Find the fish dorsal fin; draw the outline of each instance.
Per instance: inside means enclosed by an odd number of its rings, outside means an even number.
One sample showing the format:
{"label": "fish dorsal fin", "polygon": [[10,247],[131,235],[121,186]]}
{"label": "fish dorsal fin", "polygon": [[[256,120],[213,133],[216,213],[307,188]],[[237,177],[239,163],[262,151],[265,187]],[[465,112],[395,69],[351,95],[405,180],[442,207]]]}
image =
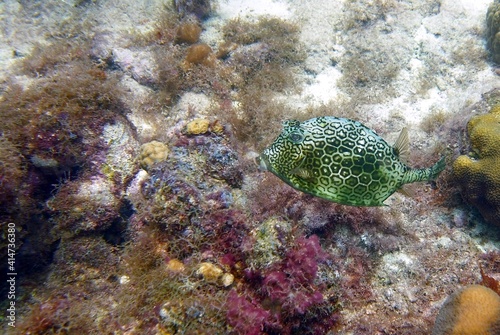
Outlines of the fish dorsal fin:
{"label": "fish dorsal fin", "polygon": [[405,163],[406,164],[408,160],[410,151],[409,150],[409,142],[408,131],[406,127],[402,129],[400,134],[398,138],[393,146],[401,162]]}

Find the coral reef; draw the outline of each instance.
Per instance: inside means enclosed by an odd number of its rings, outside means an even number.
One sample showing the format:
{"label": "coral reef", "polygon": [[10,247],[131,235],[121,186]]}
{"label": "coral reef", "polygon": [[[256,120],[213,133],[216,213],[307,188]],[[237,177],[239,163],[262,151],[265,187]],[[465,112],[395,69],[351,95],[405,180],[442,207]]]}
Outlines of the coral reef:
{"label": "coral reef", "polygon": [[154,163],[160,162],[166,160],[168,156],[169,152],[168,146],[161,142],[157,141],[152,141],[142,145],[140,154],[139,159],[142,167],[146,168],[150,166]]}
{"label": "coral reef", "polygon": [[[105,231],[115,235],[115,228],[121,231],[122,216],[126,211],[126,204],[117,195],[126,182],[126,176],[118,171],[109,179],[103,173],[116,164],[106,156],[109,147],[102,136],[110,123],[121,123],[129,127],[122,114],[127,111],[120,98],[122,92],[118,83],[119,75],[105,72],[88,58],[88,44],[83,41],[74,41],[64,53],[47,62],[43,53],[35,52],[23,59],[21,73],[30,81],[36,81],[32,86],[11,81],[3,92],[0,112],[6,119],[0,126],[2,154],[11,156],[2,164],[2,178],[12,177],[3,181],[0,217],[2,222],[17,222],[23,238],[17,245],[25,244],[19,255],[19,262],[25,269],[19,268],[20,273],[32,271],[49,264],[60,237],[72,236],[81,232]],[[39,254],[39,266],[33,267],[28,259]],[[68,51],[72,57],[66,57]],[[127,150],[133,151],[133,146]]]}
{"label": "coral reef", "polygon": [[500,106],[496,105],[491,109],[489,113],[471,118],[467,126],[467,130],[470,138],[471,151],[470,156],[464,155],[457,158],[453,165],[454,174],[458,182],[462,188],[462,196],[469,202],[479,209],[485,220],[495,224],[499,223],[498,219],[500,216],[500,173],[499,169],[500,163]]}
{"label": "coral reef", "polygon": [[167,263],[166,265],[168,270],[171,271],[178,273],[180,273],[184,272],[186,268],[185,267],[183,263],[177,259],[170,259]]}
{"label": "coral reef", "polygon": [[498,64],[500,63],[500,36],[497,34],[500,30],[500,4],[498,0],[495,0],[488,8],[486,16],[486,23],[487,31],[486,29],[487,46],[491,57],[494,62]]}
{"label": "coral reef", "polygon": [[53,234],[56,237],[69,237],[82,233],[97,232],[101,232],[107,229],[115,222],[120,219],[120,206],[122,206],[122,201],[113,191],[114,184],[101,177],[89,177],[84,174],[80,180],[68,181],[58,187],[57,193],[46,202],[47,211],[53,218],[54,223]]}
{"label": "coral reef", "polygon": [[5,137],[1,135],[0,140],[0,155],[2,163],[0,165],[1,184],[0,193],[0,205],[3,210],[1,211],[9,212],[15,210],[16,194],[26,174],[25,160],[24,162],[20,149]]}
{"label": "coral reef", "polygon": [[[37,296],[25,301],[31,303],[30,313],[19,323],[15,334],[43,334],[78,333],[90,333],[95,332],[95,326],[88,322],[94,314],[110,308],[109,303],[106,299],[92,299],[91,303],[87,297],[98,295],[98,292],[104,292],[116,289],[117,283],[110,275],[114,273],[119,261],[118,250],[105,241],[102,237],[94,236],[89,236],[76,239],[64,239],[60,244],[55,254],[53,263],[54,269],[48,277],[46,282],[47,288]],[[78,283],[78,291],[73,288],[74,282]]]}
{"label": "coral reef", "polygon": [[210,283],[214,283],[222,285],[226,287],[230,286],[234,280],[234,276],[230,273],[226,273],[219,267],[209,262],[200,263],[196,273],[202,276],[204,280]]}
{"label": "coral reef", "polygon": [[289,222],[272,217],[263,222],[255,229],[251,233],[254,240],[252,248],[252,252],[247,259],[247,262],[251,268],[259,269],[260,268],[266,268],[280,260],[286,245],[286,237],[289,235],[292,228]]}
{"label": "coral reef", "polygon": [[191,121],[186,125],[186,134],[191,135],[197,135],[206,133],[208,131],[210,123],[207,119],[203,119],[199,118]]}
{"label": "coral reef", "polygon": [[[465,118],[485,110],[472,104],[477,92],[468,81],[481,75],[485,90],[489,84],[479,24],[453,2],[337,1],[335,7],[328,1],[298,2],[274,1],[263,7],[260,2],[244,1],[236,14],[233,1],[149,1],[48,1],[44,2],[10,1],[1,6],[0,85],[0,156],[0,252],[1,269],[6,274],[7,232],[15,231],[18,280],[16,288],[16,329],[3,324],[2,333],[15,334],[392,334],[407,335],[430,332],[441,302],[455,289],[480,282],[497,291],[500,268],[494,229],[482,229],[482,220],[459,200],[448,172],[438,182],[424,186],[411,198],[396,194],[381,208],[344,207],[303,194],[258,169],[253,159],[272,141],[283,120],[333,115],[362,120],[391,139],[402,126],[433,110],[422,132],[416,129],[415,148],[410,160],[423,167],[445,148],[455,156],[465,148],[461,132]],[[470,102],[450,98],[450,87]],[[496,105],[499,99],[486,97],[480,104]],[[318,84],[328,76],[327,95]],[[450,103],[441,109],[435,107],[439,98]],[[464,85],[475,94],[461,94]],[[0,299],[1,309],[10,302]],[[4,281],[0,291],[9,290]]]}
{"label": "coral reef", "polygon": [[486,287],[479,285],[473,285],[462,289],[450,296],[441,308],[436,320],[432,333],[434,335],[442,335],[446,334],[453,335],[465,335],[480,334],[491,335],[500,333],[500,296],[492,290]]}

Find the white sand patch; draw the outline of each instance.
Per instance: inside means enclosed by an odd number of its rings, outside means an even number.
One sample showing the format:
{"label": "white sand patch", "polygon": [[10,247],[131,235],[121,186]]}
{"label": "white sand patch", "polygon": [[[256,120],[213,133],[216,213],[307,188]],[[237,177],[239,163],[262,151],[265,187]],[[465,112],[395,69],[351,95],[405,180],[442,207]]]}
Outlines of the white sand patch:
{"label": "white sand patch", "polygon": [[238,17],[248,17],[266,15],[278,16],[284,19],[290,18],[291,14],[289,10],[288,2],[282,1],[255,0],[222,0],[218,2],[216,12],[219,17],[224,20],[229,20]]}
{"label": "white sand patch", "polygon": [[309,101],[314,105],[322,104],[326,104],[330,102],[330,100],[335,99],[339,93],[337,87],[337,81],[342,75],[339,70],[333,67],[329,67],[317,75],[312,82],[305,87],[302,93],[302,99]]}
{"label": "white sand patch", "polygon": [[[484,46],[481,40],[485,24],[486,11],[491,1],[448,1],[442,1],[439,7],[431,7],[432,3],[424,1],[393,2],[385,1],[388,7],[379,13],[383,18],[378,17],[368,22],[366,28],[359,30],[359,38],[369,42],[366,49],[360,51],[370,54],[374,58],[385,53],[390,57],[384,63],[393,62],[395,67],[399,68],[397,76],[392,80],[391,88],[397,91],[382,102],[366,104],[360,108],[368,114],[387,120],[395,110],[410,124],[419,124],[426,116],[435,111],[456,112],[463,107],[479,100],[482,94],[500,85],[500,80],[492,71],[485,58],[466,57],[474,52],[479,52]],[[308,53],[305,68],[308,73],[301,95],[287,100],[292,103],[303,100],[314,105],[336,100],[343,89],[337,85],[342,80],[342,76],[349,76],[338,62],[343,60],[346,52],[358,52],[360,43],[357,47],[351,43],[352,37],[347,37],[344,24],[350,17],[361,18],[365,11],[370,12],[369,7],[353,8],[348,6],[344,7],[344,1],[301,1],[289,2],[293,15],[290,19],[301,23],[301,37]],[[407,11],[412,8],[420,8],[420,11]],[[358,94],[365,96],[361,87]],[[391,52],[392,46],[399,48]],[[365,92],[370,94],[369,87]]]}

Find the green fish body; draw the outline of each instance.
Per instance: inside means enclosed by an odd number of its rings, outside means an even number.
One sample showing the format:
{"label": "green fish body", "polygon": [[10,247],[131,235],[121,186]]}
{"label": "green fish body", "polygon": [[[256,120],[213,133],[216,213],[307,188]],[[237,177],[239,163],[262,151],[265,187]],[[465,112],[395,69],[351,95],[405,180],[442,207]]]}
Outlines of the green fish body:
{"label": "green fish body", "polygon": [[434,180],[445,167],[444,157],[433,166],[425,169],[413,169],[405,164],[408,153],[408,137],[406,129],[402,131],[395,145],[391,146],[373,131],[359,122],[345,118],[329,117],[319,117],[302,122],[295,120],[288,120],[283,123],[283,130],[273,143],[263,151],[260,157],[260,164],[262,168],[271,172],[296,189],[337,203],[355,206],[383,206],[386,199],[405,184],[414,182]]}

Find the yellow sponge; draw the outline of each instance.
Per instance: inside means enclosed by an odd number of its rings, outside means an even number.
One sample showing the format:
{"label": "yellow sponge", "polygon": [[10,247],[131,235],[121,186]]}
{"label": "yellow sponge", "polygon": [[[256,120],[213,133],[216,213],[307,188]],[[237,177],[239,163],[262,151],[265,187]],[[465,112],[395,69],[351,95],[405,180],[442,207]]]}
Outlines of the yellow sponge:
{"label": "yellow sponge", "polygon": [[146,169],[155,163],[163,161],[167,159],[169,152],[168,146],[161,142],[155,141],[150,142],[146,143],[141,146],[141,150],[139,158],[139,163],[140,161],[142,167]]}
{"label": "yellow sponge", "polygon": [[492,290],[486,287],[479,285],[471,285],[451,295],[445,302],[438,314],[433,330],[432,335],[496,335],[500,334],[500,296]]}

